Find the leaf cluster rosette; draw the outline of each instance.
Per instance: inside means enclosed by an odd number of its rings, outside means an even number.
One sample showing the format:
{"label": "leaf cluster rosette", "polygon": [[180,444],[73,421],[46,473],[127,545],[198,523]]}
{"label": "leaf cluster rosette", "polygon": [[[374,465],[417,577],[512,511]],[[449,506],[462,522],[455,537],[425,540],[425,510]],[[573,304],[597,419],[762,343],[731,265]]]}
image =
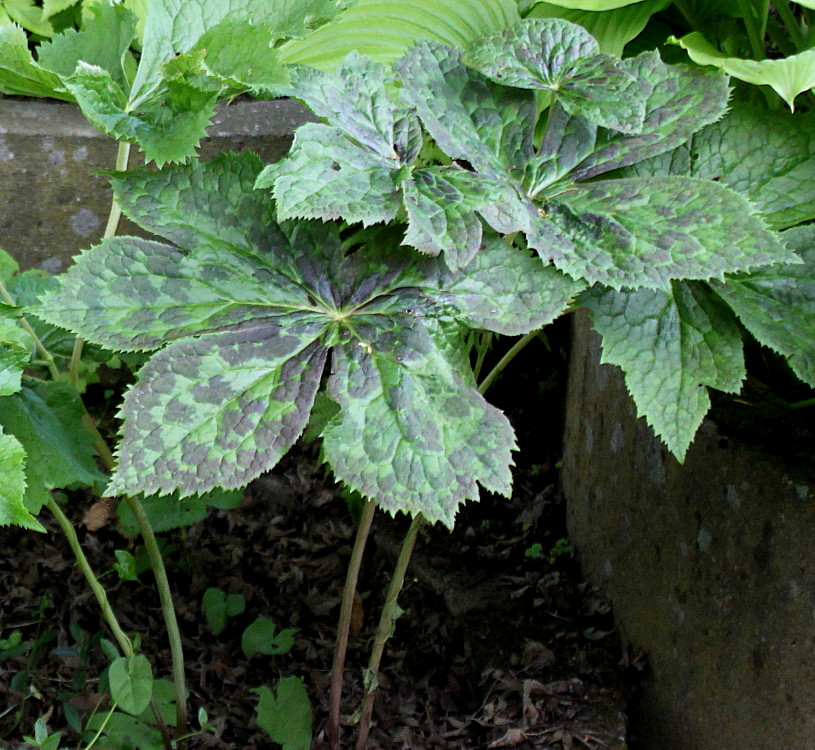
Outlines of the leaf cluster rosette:
{"label": "leaf cluster rosette", "polygon": [[[710,404],[706,387],[737,391],[744,375],[740,328],[731,308],[736,281],[803,262],[767,225],[750,199],[710,175],[620,172],[674,151],[700,130],[719,121],[727,110],[728,81],[720,71],[665,65],[655,52],[620,61],[602,54],[587,31],[560,19],[532,19],[499,32],[463,51],[432,42],[420,42],[393,65],[393,76],[361,55],[350,55],[334,76],[301,67],[292,69],[292,93],[324,121],[300,128],[289,157],[263,171],[256,186],[271,188],[281,217],[340,218],[367,224],[397,220],[406,224],[404,243],[430,255],[441,255],[449,268],[461,268],[478,255],[484,227],[521,237],[549,269],[553,266],[588,289],[580,298],[604,339],[603,360],[621,366],[638,409],[681,460]],[[443,154],[442,164],[426,164],[426,134]]]}
{"label": "leaf cluster rosette", "polygon": [[467,374],[454,367],[442,329],[457,322],[514,335],[535,329],[558,317],[582,286],[522,251],[507,255],[502,239],[487,235],[480,251],[461,272],[451,272],[439,260],[371,243],[345,253],[337,224],[309,221],[275,222],[272,198],[252,188],[263,164],[254,156],[225,155],[207,164],[123,173],[113,178],[114,191],[125,213],[147,230],[170,240],[174,245],[128,237],[112,238],[81,254],[56,291],[44,298],[38,314],[110,349],[120,351],[157,351],[140,371],[138,383],[127,392],[121,411],[124,424],[117,465],[107,493],[201,493],[216,487],[239,487],[274,466],[304,430],[331,355],[326,391],[341,409],[323,430],[323,454],[339,479],[393,513],[402,509],[451,526],[459,503],[478,496],[478,485],[508,495],[514,434],[505,416],[482,398]]}

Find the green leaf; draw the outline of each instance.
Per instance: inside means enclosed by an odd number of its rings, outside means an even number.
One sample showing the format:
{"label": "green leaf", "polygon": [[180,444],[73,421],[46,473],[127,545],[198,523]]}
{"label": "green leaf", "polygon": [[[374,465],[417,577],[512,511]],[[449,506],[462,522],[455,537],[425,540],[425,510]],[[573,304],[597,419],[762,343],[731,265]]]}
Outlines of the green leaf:
{"label": "green leaf", "polygon": [[620,289],[624,287],[668,288],[671,279],[723,279],[725,273],[739,271],[796,260],[794,254],[788,252],[740,194],[714,182],[676,176],[660,178],[632,178],[588,183],[558,197],[563,201],[544,205],[551,221],[574,241],[572,252],[561,252],[556,248],[550,249],[550,256],[557,267],[574,277]]}
{"label": "green leaf", "polygon": [[334,70],[351,51],[355,50],[383,64],[389,64],[406,52],[417,40],[432,40],[461,48],[478,38],[499,29],[511,26],[519,17],[515,0],[480,0],[477,4],[467,0],[446,0],[442,3],[431,0],[361,0],[342,13],[331,23],[313,32],[303,39],[287,42],[279,48],[280,59],[287,63],[300,63],[328,72]]}
{"label": "green leaf", "polygon": [[614,364],[624,369],[626,385],[636,405],[638,416],[643,416],[672,453],[681,461],[710,405],[706,386],[729,392],[738,392],[745,374],[740,331],[734,316],[706,286],[692,282],[674,282],[669,291],[655,290],[616,291],[597,287],[581,295],[580,301],[590,310],[594,327],[603,337],[601,362]]}
{"label": "green leaf", "polygon": [[713,66],[721,69],[732,77],[757,85],[770,85],[782,98],[794,112],[794,99],[799,94],[815,87],[815,50],[807,50],[783,59],[751,60],[732,57],[719,51],[705,39],[701,32],[694,32],[674,41],[687,50],[693,61],[700,65]]}
{"label": "green leaf", "polygon": [[713,288],[731,307],[745,327],[762,343],[786,357],[797,376],[815,387],[815,272],[815,235],[812,224],[784,232],[781,236],[787,241],[788,246],[798,251],[804,263],[774,266],[751,273],[728,276],[724,283],[714,283]]}
{"label": "green leaf", "polygon": [[338,346],[328,391],[343,410],[324,432],[324,453],[337,477],[393,514],[407,507],[433,521],[440,520],[452,529],[458,505],[468,499],[478,499],[477,482],[492,492],[508,495],[511,487],[510,452],[515,446],[512,430],[505,417],[472,389],[466,386],[438,351],[424,328],[414,324],[407,315],[384,323],[371,316],[357,317],[353,337]]}
{"label": "green leaf", "polygon": [[615,9],[596,11],[563,8],[552,2],[537,2],[526,16],[532,18],[561,18],[584,27],[597,41],[601,52],[622,58],[625,45],[642,32],[651,16],[670,5],[670,0],[642,0]]}
{"label": "green leaf", "polygon": [[566,8],[580,9],[591,11],[606,11],[634,4],[642,0],[550,0],[550,4]]}
{"label": "green leaf", "polygon": [[[613,132],[599,132],[595,151],[579,165],[571,177],[577,180],[588,179],[613,169],[626,166],[673,149],[685,142],[693,133],[722,117],[726,110],[729,93],[726,77],[719,71],[664,64],[655,51],[622,61],[625,68],[638,82],[640,90],[639,95],[645,99],[646,105],[644,124],[640,134],[628,136]],[[557,140],[553,138],[552,143],[556,148]]]}
{"label": "green leaf", "polygon": [[268,687],[262,686],[253,690],[260,696],[257,711],[257,723],[269,736],[272,741],[282,745],[282,750],[310,750],[311,744],[313,716],[311,705],[304,686],[299,678],[291,676],[280,679],[278,684],[276,697]]}
{"label": "green leaf", "polygon": [[267,618],[259,617],[244,630],[241,641],[242,650],[247,660],[258,654],[273,656],[289,653],[294,644],[294,636],[299,630],[290,628],[278,631],[275,623]]}
{"label": "green leaf", "polygon": [[0,248],[0,278],[5,282],[10,281],[14,275],[18,273],[19,267],[17,260],[6,251]]}
{"label": "green leaf", "polygon": [[100,486],[108,478],[97,469],[94,458],[96,450],[92,437],[82,424],[84,408],[75,389],[64,383],[49,382],[32,387],[24,386],[19,393],[0,398],[0,424],[7,433],[14,435],[24,448],[28,459],[25,466],[27,487],[26,492],[26,507],[33,513],[37,513],[47,498],[47,492],[55,488],[72,488],[80,486]]}
{"label": "green leaf", "polygon": [[74,73],[80,61],[103,69],[109,74],[114,82],[124,90],[128,85],[125,67],[133,67],[132,59],[129,66],[125,62],[129,57],[129,49],[135,35],[135,16],[121,5],[98,6],[90,19],[86,21],[81,31],[69,29],[38,48],[38,65],[64,78],[70,78]]}
{"label": "green leaf", "polygon": [[42,7],[35,4],[34,0],[4,0],[3,5],[5,10],[12,21],[18,24],[31,33],[44,37],[49,37],[55,33]]}
{"label": "green leaf", "polygon": [[30,359],[31,353],[32,341],[28,334],[20,327],[16,311],[12,308],[0,308],[0,396],[8,396],[20,390],[23,370]]}
{"label": "green leaf", "polygon": [[223,590],[211,587],[205,591],[202,601],[202,609],[206,619],[209,630],[216,636],[220,635],[226,628],[229,618],[245,611],[245,599],[242,595],[236,594],[227,595]]}
{"label": "green leaf", "polygon": [[126,550],[114,550],[116,561],[114,568],[118,574],[120,579],[124,581],[138,581],[138,576],[136,570],[136,564],[134,556]]}
{"label": "green leaf", "polygon": [[46,97],[73,101],[73,97],[63,91],[59,77],[39,67],[35,62],[28,48],[27,34],[17,25],[0,25],[0,92],[11,95]]}
{"label": "green leaf", "polygon": [[24,503],[24,497],[26,486],[24,467],[26,456],[25,450],[18,440],[12,435],[6,434],[0,431],[0,476],[2,480],[0,492],[0,526],[12,524],[45,533],[45,529],[28,510]]}
{"label": "green leaf", "polygon": [[[254,157],[229,157],[192,168],[168,167],[158,173],[141,171],[121,176],[118,191],[124,194],[131,179],[139,197],[122,205],[142,211],[153,205],[153,221],[181,240],[189,251],[134,238],[113,238],[85,253],[64,277],[60,289],[44,297],[37,314],[91,340],[115,348],[135,350],[164,347],[141,368],[138,383],[127,393],[121,413],[124,423],[117,470],[107,492],[179,492],[181,497],[219,487],[239,487],[273,466],[298,437],[307,422],[329,350],[335,349],[330,395],[344,410],[326,429],[326,456],[341,478],[357,490],[385,502],[391,511],[423,512],[429,519],[451,523],[459,502],[478,495],[477,482],[494,491],[508,492],[510,452],[515,442],[508,422],[455,373],[431,334],[440,319],[478,318],[491,325],[517,329],[545,319],[575,288],[546,270],[525,283],[545,282],[546,308],[522,310],[516,318],[480,311],[478,299],[506,295],[518,276],[503,272],[491,291],[486,272],[475,286],[456,287],[457,276],[440,274],[438,262],[403,248],[361,248],[344,257],[337,225],[314,223],[269,224],[258,234],[257,200],[273,204],[265,194],[247,187],[245,224],[228,227],[226,237],[214,237],[199,216],[210,205],[238,200],[238,184],[257,163]],[[358,467],[369,460],[357,436],[342,438],[342,432],[380,435],[405,420],[403,399],[416,402],[417,421],[431,424],[418,441],[399,445],[397,481],[386,480],[395,471],[386,452],[373,451],[377,464]],[[358,370],[382,366],[382,381],[372,376],[370,400],[343,378]],[[215,184],[221,196],[197,203],[200,187]],[[186,227],[178,217],[180,204],[198,205]],[[372,478],[375,473],[393,486],[385,498]],[[542,301],[540,290],[518,286],[536,304]]]}
{"label": "green leaf", "polygon": [[768,224],[776,229],[783,229],[815,218],[815,182],[811,178],[815,165],[815,115],[775,112],[768,118],[766,110],[736,103],[724,118],[695,134],[689,142],[673,151],[630,167],[627,173],[641,175],[682,174],[721,182],[746,195],[761,212]]}
{"label": "green leaf", "polygon": [[615,59],[601,54],[596,41],[584,28],[560,19],[529,19],[514,27],[479,40],[466,51],[463,61],[496,82],[516,87],[551,91],[562,107],[573,114],[584,116],[602,126],[624,132],[636,133],[641,129],[645,112],[644,102],[635,93],[636,82]]}
{"label": "green leaf", "polygon": [[137,716],[146,710],[152,697],[153,683],[152,669],[146,656],[138,654],[129,658],[119,657],[112,662],[109,669],[109,679],[112,698],[123,710],[132,715]]}

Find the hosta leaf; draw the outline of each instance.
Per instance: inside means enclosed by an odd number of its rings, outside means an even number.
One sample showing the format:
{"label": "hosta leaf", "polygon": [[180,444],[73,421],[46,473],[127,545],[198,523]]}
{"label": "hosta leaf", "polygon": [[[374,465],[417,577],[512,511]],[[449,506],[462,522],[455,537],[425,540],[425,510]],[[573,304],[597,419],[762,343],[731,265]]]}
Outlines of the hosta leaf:
{"label": "hosta leaf", "polygon": [[687,50],[692,60],[700,65],[716,66],[732,77],[757,85],[770,85],[781,97],[794,112],[794,100],[798,94],[815,87],[815,50],[807,50],[783,59],[762,60],[758,61],[738,58],[720,52],[704,38],[700,32],[694,32],[675,41]]}
{"label": "hosta leaf", "polygon": [[642,0],[618,8],[598,11],[565,8],[551,2],[537,2],[526,16],[540,18],[561,18],[584,27],[597,41],[601,52],[622,58],[625,45],[641,33],[651,16],[670,5],[670,0]]}
{"label": "hosta leaf", "polygon": [[15,437],[0,431],[0,476],[2,480],[0,487],[0,526],[12,524],[45,533],[45,529],[28,510],[24,503],[24,497],[26,486],[24,467],[26,456],[25,450]]}
{"label": "hosta leaf", "polygon": [[80,31],[69,29],[40,46],[38,52],[38,65],[64,78],[72,76],[80,61],[103,69],[109,73],[114,82],[124,89],[128,86],[126,67],[131,76],[135,69],[135,64],[128,52],[135,35],[135,16],[121,5],[99,6],[91,18],[87,20]]}
{"label": "hosta leaf", "polygon": [[713,287],[735,312],[746,328],[761,342],[785,356],[798,377],[815,387],[815,233],[811,225],[790,230],[781,235],[791,248],[797,249],[805,263],[774,266],[751,273],[728,276],[724,283],[716,283]]}
{"label": "hosta leaf", "polygon": [[642,175],[682,174],[721,182],[748,196],[773,228],[783,229],[815,218],[815,182],[810,178],[815,171],[815,117],[811,114],[794,114],[776,111],[768,118],[767,110],[736,104],[724,118],[695,134],[689,142],[670,152],[630,167],[627,173]]}
{"label": "hosta leaf", "polygon": [[493,492],[508,495],[511,488],[510,453],[514,448],[514,435],[506,417],[483,399],[474,389],[465,386],[436,348],[428,332],[404,316],[385,325],[373,318],[357,320],[352,338],[338,347],[328,390],[343,410],[324,430],[324,454],[338,477],[392,513],[408,508],[414,513],[421,513],[431,521],[441,521],[451,528],[460,502],[479,497],[477,482]]}
{"label": "hosta leaf", "polygon": [[37,513],[47,498],[47,492],[56,488],[73,488],[81,486],[100,486],[108,478],[97,469],[94,458],[96,451],[93,439],[82,423],[84,409],[75,388],[63,383],[49,382],[32,387],[24,386],[19,393],[0,398],[0,425],[6,433],[13,435],[23,447],[28,458],[25,464],[26,484],[26,508],[33,513]]}
{"label": "hosta leaf", "polygon": [[[180,248],[130,237],[112,238],[82,255],[57,290],[43,299],[38,314],[47,320],[59,321],[91,341],[126,350],[164,347],[143,366],[122,407],[123,439],[118,449],[119,465],[107,490],[112,493],[179,493],[180,497],[220,487],[239,487],[272,467],[296,439],[307,423],[329,349],[335,348],[331,397],[343,408],[326,429],[326,438],[364,423],[364,436],[404,421],[402,395],[389,384],[401,384],[420,421],[434,427],[415,444],[401,445],[395,465],[365,465],[357,443],[335,439],[325,453],[340,477],[354,489],[380,499],[372,474],[399,473],[386,506],[450,523],[461,500],[477,497],[477,483],[495,491],[507,491],[513,435],[508,422],[452,370],[442,346],[427,331],[462,318],[478,319],[488,326],[523,329],[547,317],[573,293],[574,285],[539,264],[521,279],[524,268],[496,270],[493,288],[486,268],[470,286],[436,261],[388,242],[361,247],[344,257],[337,225],[312,222],[270,223],[263,232],[258,221],[273,206],[267,195],[250,189],[259,165],[255,157],[225,156],[209,164],[130,173],[117,177],[117,193],[125,197],[131,179],[137,197],[123,200],[123,207],[184,242]],[[238,203],[241,186],[247,191],[246,227],[232,225],[222,234],[202,219],[200,228],[182,225],[180,206],[190,205],[193,225],[209,205]],[[373,396],[367,403],[345,376],[381,362],[385,381],[370,380]],[[513,284],[527,306],[516,315],[482,311],[487,299],[507,297]],[[496,247],[482,262],[500,265]],[[224,194],[202,200],[207,188]],[[431,501],[426,483],[441,502]],[[453,454],[442,459],[440,451],[450,448]]]}
{"label": "hosta leaf", "polygon": [[[324,366],[325,350],[315,343],[322,331],[319,321],[281,327],[270,321],[180,342],[159,352],[141,369],[138,387],[128,391],[121,412],[125,423],[118,467],[107,490],[107,494],[130,493],[139,488],[146,493],[168,493],[182,486],[185,494],[204,492],[215,487],[239,488],[278,462],[304,430]],[[155,425],[161,425],[161,435],[155,435]]]}
{"label": "hosta leaf", "polygon": [[669,291],[655,290],[617,291],[596,287],[581,296],[580,301],[590,310],[594,327],[603,337],[601,362],[618,365],[624,371],[626,385],[636,405],[639,416],[644,416],[673,454],[681,461],[710,405],[706,386],[729,392],[737,392],[745,375],[740,332],[734,316],[708,288],[698,283],[674,282]]}
{"label": "hosta leaf", "polygon": [[496,30],[510,26],[519,19],[516,0],[481,0],[477,3],[467,0],[446,0],[442,3],[432,0],[361,0],[342,13],[331,23],[311,33],[303,39],[287,42],[280,49],[280,58],[287,63],[300,63],[325,71],[333,71],[350,51],[357,50],[380,63],[389,64],[399,57],[416,41],[422,39],[437,41],[461,48],[476,39]]}
{"label": "hosta leaf", "polygon": [[569,112],[584,116],[602,126],[625,132],[638,132],[642,126],[645,110],[644,101],[635,95],[636,82],[615,59],[600,54],[596,41],[584,28],[560,19],[532,19],[478,41],[468,49],[463,61],[494,81],[516,87],[551,91],[559,103]]}
{"label": "hosta leaf", "polygon": [[24,30],[15,24],[0,25],[0,91],[4,94],[55,98],[73,102],[73,96],[62,91],[59,77],[50,72],[39,67],[35,62],[28,47],[28,39]]}
{"label": "hosta leaf", "polygon": [[556,5],[566,8],[571,8],[592,11],[607,11],[641,2],[641,0],[550,0],[550,4]]}
{"label": "hosta leaf", "polygon": [[571,252],[549,251],[553,262],[562,270],[574,277],[620,289],[624,287],[647,287],[667,289],[671,279],[722,279],[725,273],[796,260],[794,254],[786,250],[741,195],[718,183],[677,176],[661,178],[632,178],[589,183],[559,197],[564,202],[545,205],[551,221],[572,238],[575,246]]}
{"label": "hosta leaf", "polygon": [[598,141],[596,151],[579,165],[571,177],[577,180],[588,179],[613,169],[629,165],[675,148],[685,142],[694,132],[717,120],[725,113],[729,91],[726,78],[720,71],[664,64],[655,51],[622,61],[625,68],[638,82],[641,96],[646,102],[644,124],[639,135],[627,135],[606,131]]}

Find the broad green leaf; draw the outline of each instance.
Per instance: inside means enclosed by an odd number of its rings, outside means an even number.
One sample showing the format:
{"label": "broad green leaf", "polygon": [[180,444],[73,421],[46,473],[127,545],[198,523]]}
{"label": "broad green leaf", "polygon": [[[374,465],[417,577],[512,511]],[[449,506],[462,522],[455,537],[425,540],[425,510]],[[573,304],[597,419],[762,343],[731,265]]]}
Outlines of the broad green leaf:
{"label": "broad green leaf", "polygon": [[32,0],[4,0],[3,7],[11,19],[28,31],[43,37],[49,37],[54,34],[54,29],[48,21],[43,8]]}
{"label": "broad green leaf", "polygon": [[61,83],[59,77],[39,67],[35,62],[29,50],[27,36],[23,29],[14,24],[6,25],[0,24],[0,92],[11,95],[46,97],[73,101],[73,96],[61,90]]}
{"label": "broad green leaf", "polygon": [[31,357],[32,339],[20,326],[15,308],[0,308],[0,397],[12,395],[20,390],[23,371]]}
{"label": "broad green leaf", "polygon": [[514,447],[514,438],[507,419],[471,388],[467,387],[438,352],[426,330],[411,321],[409,316],[380,322],[373,316],[359,316],[352,334],[336,350],[328,392],[341,407],[341,414],[327,426],[324,435],[324,453],[337,477],[393,514],[407,507],[452,528],[458,505],[464,500],[478,498],[477,481],[492,492],[508,495],[511,487],[510,452]]}
{"label": "broad green leaf", "polygon": [[162,737],[158,729],[153,728],[143,721],[133,716],[117,711],[108,716],[107,712],[97,713],[90,717],[85,725],[85,729],[96,732],[103,732],[108,748],[135,748],[147,750],[157,750],[163,747]]}
{"label": "broad green leaf", "polygon": [[19,270],[19,265],[16,259],[3,249],[0,249],[0,279],[7,283]]}
{"label": "broad green leaf", "polygon": [[[60,289],[43,299],[38,314],[100,344],[128,351],[164,347],[141,368],[138,382],[126,395],[121,413],[124,423],[118,468],[107,491],[111,493],[169,493],[177,489],[181,497],[219,487],[238,488],[272,467],[299,436],[307,422],[329,349],[335,348],[333,388],[341,391],[344,367],[373,367],[374,362],[389,362],[389,376],[411,388],[414,381],[427,396],[417,398],[418,419],[432,424],[452,451],[437,467],[421,464],[429,452],[440,450],[430,434],[423,444],[400,446],[399,460],[416,469],[416,478],[400,476],[408,490],[387,495],[388,507],[451,523],[459,502],[477,497],[477,482],[492,490],[508,491],[512,431],[506,419],[454,373],[429,332],[438,318],[478,316],[491,325],[490,313],[479,312],[477,299],[492,294],[487,273],[477,287],[453,289],[444,301],[442,297],[458,278],[451,272],[441,284],[438,262],[404,248],[360,249],[344,257],[336,224],[308,223],[270,224],[259,234],[257,200],[272,205],[268,196],[247,186],[246,226],[232,226],[219,238],[204,221],[200,232],[180,221],[179,205],[199,206],[191,214],[192,225],[215,199],[201,197],[211,185],[223,185],[222,202],[238,201],[238,185],[252,183],[247,171],[260,170],[256,158],[231,156],[192,168],[168,167],[160,172],[135,171],[118,177],[117,193],[124,194],[131,179],[138,197],[122,204],[138,213],[152,209],[154,223],[184,242],[182,249],[134,238],[113,238],[86,252],[64,277]],[[575,287],[543,269],[523,282],[531,300],[541,300],[541,292],[532,287],[542,279],[549,308],[496,317],[494,325],[517,329],[547,318]],[[402,418],[399,402],[374,399],[370,404],[360,403],[352,386],[344,398],[332,397],[344,410],[326,431],[326,446],[334,426],[361,419],[378,433]],[[375,492],[369,473],[394,471],[389,465],[367,466],[356,482],[357,440],[333,440],[328,458],[343,480],[362,493]],[[421,356],[386,333],[394,327],[422,346]],[[496,275],[495,296],[500,297],[517,276],[504,272]],[[430,482],[434,500],[428,503],[409,488]],[[372,342],[359,332],[363,330],[378,333]]]}
{"label": "broad green leaf", "polygon": [[815,218],[815,182],[811,179],[815,171],[815,117],[811,114],[794,114],[776,111],[769,117],[766,110],[737,103],[725,117],[695,134],[688,142],[675,150],[630,167],[627,173],[641,175],[681,174],[718,181],[746,195],[759,210],[769,225],[776,229],[783,229]]}
{"label": "broad green leaf", "polygon": [[667,289],[672,279],[723,279],[725,273],[796,261],[794,253],[787,251],[743,197],[727,187],[710,181],[675,176],[660,178],[632,178],[588,183],[558,196],[561,202],[545,204],[550,220],[574,240],[573,251],[566,253],[551,248],[550,256],[557,267],[574,277],[620,289],[627,287],[646,287]]}
{"label": "broad green leaf", "polygon": [[630,133],[639,132],[643,123],[645,104],[635,93],[636,82],[614,58],[600,54],[596,40],[583,28],[562,19],[532,19],[523,22],[514,27],[479,40],[467,49],[463,61],[495,82],[516,87],[551,91],[562,107],[573,114],[583,116],[604,127]]}
{"label": "broad green leaf", "polygon": [[253,690],[260,696],[257,711],[257,723],[269,736],[272,741],[281,745],[283,750],[310,750],[311,744],[313,716],[312,708],[302,681],[298,677],[290,676],[281,679],[278,684],[276,696],[268,687],[262,686]]}
{"label": "broad green leaf", "polygon": [[720,71],[664,64],[655,51],[622,61],[625,68],[639,83],[640,95],[646,102],[645,120],[641,133],[637,135],[625,135],[608,131],[599,133],[595,152],[583,161],[571,176],[577,180],[589,179],[610,170],[629,165],[673,149],[685,142],[693,133],[722,117],[726,110],[729,91],[726,78]]}
{"label": "broad green leaf", "polygon": [[724,283],[714,283],[713,288],[731,307],[745,327],[762,343],[786,357],[795,373],[810,385],[815,386],[815,235],[812,224],[787,231],[781,235],[791,248],[797,249],[805,263],[774,266],[751,273],[728,276]]}
{"label": "broad green leaf", "polygon": [[807,50],[783,59],[773,59],[757,61],[733,57],[721,52],[708,42],[700,32],[694,32],[675,41],[685,49],[693,61],[700,65],[714,66],[721,69],[732,77],[757,85],[770,85],[794,112],[794,98],[799,94],[815,87],[815,50]]}
{"label": "broad green leaf", "polygon": [[266,618],[259,617],[244,630],[241,641],[242,650],[247,661],[257,654],[274,656],[288,653],[294,645],[294,636],[298,631],[293,628],[279,630],[274,622]]}
{"label": "broad green leaf", "polygon": [[607,11],[641,2],[641,0],[550,0],[550,4],[566,8],[578,9],[592,11]]}
{"label": "broad green leaf", "polygon": [[99,67],[108,72],[115,83],[124,89],[128,86],[126,68],[132,73],[135,65],[128,52],[135,35],[135,18],[123,5],[100,6],[96,12],[85,24],[81,31],[69,29],[38,48],[38,65],[64,79],[73,75],[79,62]]}
{"label": "broad green leaf", "polygon": [[0,424],[6,433],[13,434],[24,448],[28,458],[25,465],[26,479],[26,507],[33,513],[37,513],[47,498],[47,492],[56,488],[73,488],[81,486],[100,486],[108,478],[99,471],[94,460],[96,449],[92,437],[82,424],[84,409],[75,389],[64,383],[48,382],[32,387],[24,386],[19,393],[0,398]]}
{"label": "broad green leaf", "polygon": [[26,458],[25,450],[18,440],[12,435],[6,434],[0,431],[0,476],[2,480],[0,484],[0,526],[12,524],[45,533],[45,529],[26,507],[24,503],[26,484],[24,465]]}
{"label": "broad green leaf", "polygon": [[617,365],[624,371],[626,385],[637,407],[638,416],[643,416],[672,453],[681,461],[710,405],[707,386],[728,392],[737,392],[745,375],[740,331],[732,312],[704,285],[691,282],[674,282],[669,291],[655,290],[617,291],[596,287],[581,296],[580,302],[590,310],[594,327],[603,337],[601,362]]}
{"label": "broad green leaf", "polygon": [[477,3],[467,0],[361,0],[342,13],[331,23],[311,33],[303,39],[287,42],[279,48],[280,59],[287,63],[300,63],[329,72],[334,70],[351,51],[355,50],[383,64],[389,64],[406,52],[418,40],[431,40],[462,48],[471,42],[493,31],[511,26],[519,19],[516,0],[481,0]]}
{"label": "broad green leaf", "polygon": [[206,590],[202,599],[202,610],[206,619],[209,630],[217,637],[226,629],[229,617],[242,613],[245,609],[245,599],[242,595],[232,594],[228,595],[223,590],[211,587]]}
{"label": "broad green leaf", "polygon": [[670,0],[643,0],[610,10],[592,11],[563,8],[552,2],[537,2],[526,16],[538,18],[561,18],[584,27],[597,41],[601,52],[622,58],[625,45],[642,32],[651,16],[670,5]]}
{"label": "broad green leaf", "polygon": [[109,680],[112,700],[122,709],[132,715],[137,716],[146,710],[152,697],[153,683],[152,671],[148,658],[140,653],[129,658],[119,657],[112,662],[109,669]]}

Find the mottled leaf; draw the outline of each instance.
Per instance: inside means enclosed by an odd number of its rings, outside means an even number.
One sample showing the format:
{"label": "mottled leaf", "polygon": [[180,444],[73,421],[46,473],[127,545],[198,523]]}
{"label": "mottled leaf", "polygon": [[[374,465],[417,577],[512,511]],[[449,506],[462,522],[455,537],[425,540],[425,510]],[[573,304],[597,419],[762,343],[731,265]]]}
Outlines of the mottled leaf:
{"label": "mottled leaf", "polygon": [[596,40],[582,27],[561,19],[529,19],[516,26],[479,40],[468,48],[463,61],[496,82],[521,88],[540,89],[552,92],[558,102],[569,112],[586,117],[604,127],[625,132],[640,132],[645,112],[644,101],[636,95],[636,82],[616,59],[600,54]]}
{"label": "mottled leaf", "polygon": [[603,337],[601,362],[620,366],[625,374],[625,382],[637,408],[638,415],[643,416],[675,456],[681,461],[710,405],[707,386],[728,392],[737,392],[745,375],[740,330],[732,313],[704,284],[674,281],[669,291],[657,290],[616,291],[597,287],[583,294],[580,300],[591,312],[594,327]]}
{"label": "mottled leaf", "polygon": [[613,169],[629,165],[675,148],[686,141],[694,132],[717,120],[725,113],[729,92],[726,77],[720,71],[664,64],[655,51],[625,60],[621,63],[639,84],[639,96],[645,99],[645,117],[641,132],[636,135],[626,135],[605,130],[598,139],[596,151],[582,162],[572,174],[574,180],[588,179]]}
{"label": "mottled leaf", "polygon": [[588,183],[560,195],[562,202],[545,205],[549,218],[575,242],[573,252],[565,253],[553,248],[549,256],[559,268],[574,277],[620,289],[624,287],[647,287],[667,289],[671,279],[722,279],[725,273],[744,270],[796,260],[794,254],[786,250],[742,196],[726,187],[713,182],[676,176],[661,178],[632,178]]}
{"label": "mottled leaf", "polygon": [[339,478],[392,513],[410,508],[412,513],[421,513],[431,522],[440,521],[452,528],[458,506],[465,500],[479,498],[478,483],[493,492],[508,495],[511,488],[510,451],[514,449],[514,434],[505,416],[460,380],[437,350],[429,334],[407,316],[384,321],[360,315],[346,340],[338,346],[328,390],[343,409],[324,432],[324,454]]}
{"label": "mottled leaf", "polygon": [[721,182],[748,196],[772,228],[783,229],[815,218],[815,138],[815,117],[811,114],[793,114],[786,112],[775,112],[769,118],[766,110],[736,103],[724,118],[698,132],[685,144],[672,151],[628,168],[627,174],[647,175],[682,174]]}
{"label": "mottled leaf", "polygon": [[728,276],[724,283],[714,283],[713,288],[731,307],[744,325],[759,341],[785,356],[798,377],[815,387],[815,235],[812,224],[787,231],[781,235],[791,247],[798,251],[805,263],[774,266],[751,273]]}

